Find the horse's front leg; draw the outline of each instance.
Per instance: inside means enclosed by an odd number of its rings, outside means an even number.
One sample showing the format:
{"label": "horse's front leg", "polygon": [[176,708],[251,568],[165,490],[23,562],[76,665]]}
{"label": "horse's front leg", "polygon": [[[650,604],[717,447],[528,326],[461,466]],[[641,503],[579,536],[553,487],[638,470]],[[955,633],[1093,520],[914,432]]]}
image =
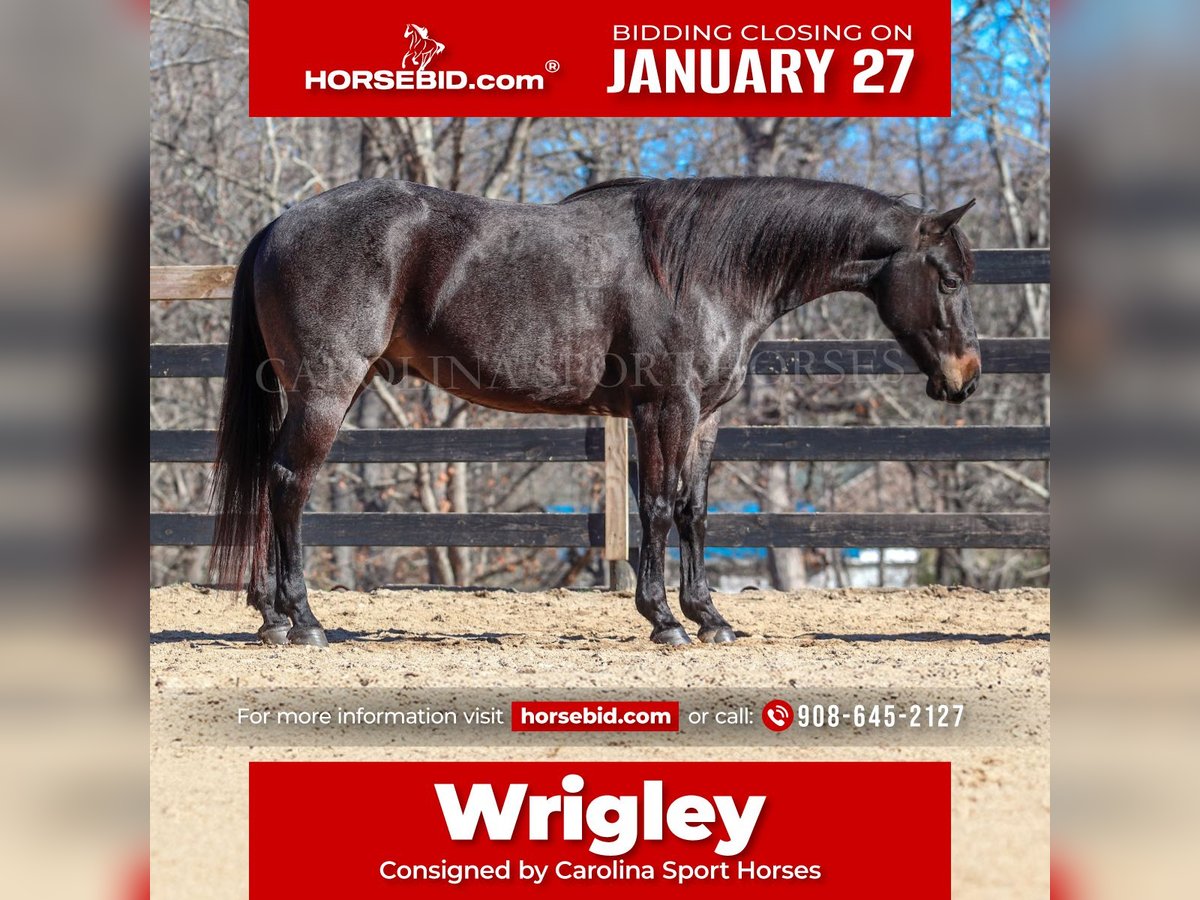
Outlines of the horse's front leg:
{"label": "horse's front leg", "polygon": [[679,645],[690,643],[687,634],[667,605],[664,570],[664,556],[672,520],[681,463],[697,418],[691,404],[682,401],[647,403],[635,407],[633,418],[639,459],[639,512],[641,535],[638,574],[635,598],[637,609],[652,625],[651,641],[662,644]]}
{"label": "horse's front leg", "polygon": [[719,414],[714,413],[700,423],[692,437],[683,463],[681,491],[674,505],[674,517],[680,540],[680,601],[682,610],[687,617],[700,625],[699,638],[706,643],[725,643],[734,641],[736,636],[729,624],[717,610],[712,601],[704,561],[707,515],[707,497],[710,463],[719,425]]}

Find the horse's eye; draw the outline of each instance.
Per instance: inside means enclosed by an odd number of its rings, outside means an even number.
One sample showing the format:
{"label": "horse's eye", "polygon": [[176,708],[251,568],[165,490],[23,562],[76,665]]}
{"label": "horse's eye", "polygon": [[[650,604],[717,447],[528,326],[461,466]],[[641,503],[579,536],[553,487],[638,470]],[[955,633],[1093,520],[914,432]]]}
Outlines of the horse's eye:
{"label": "horse's eye", "polygon": [[946,276],[941,279],[940,284],[941,290],[945,293],[951,293],[959,289],[961,285],[960,280],[952,276]]}

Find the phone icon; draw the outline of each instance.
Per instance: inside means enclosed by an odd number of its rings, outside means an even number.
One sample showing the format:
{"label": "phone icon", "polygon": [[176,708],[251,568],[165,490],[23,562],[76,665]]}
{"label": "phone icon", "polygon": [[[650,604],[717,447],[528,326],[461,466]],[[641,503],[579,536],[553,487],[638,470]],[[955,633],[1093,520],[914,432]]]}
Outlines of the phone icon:
{"label": "phone icon", "polygon": [[764,705],[762,713],[762,720],[765,727],[776,732],[782,732],[790,726],[794,717],[793,708],[786,702],[779,699],[773,699]]}

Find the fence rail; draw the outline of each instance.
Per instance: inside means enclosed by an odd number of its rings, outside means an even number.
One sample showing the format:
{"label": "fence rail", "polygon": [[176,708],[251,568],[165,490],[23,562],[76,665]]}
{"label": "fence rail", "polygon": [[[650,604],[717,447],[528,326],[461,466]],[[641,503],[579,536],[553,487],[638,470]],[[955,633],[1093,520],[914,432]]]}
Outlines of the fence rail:
{"label": "fence rail", "polygon": [[[708,545],[714,547],[863,547],[900,546],[994,548],[1036,548],[1048,545],[1049,515],[1036,513],[971,514],[967,513],[789,513],[779,514],[715,513],[709,516]],[[306,513],[302,519],[306,545],[365,546],[606,547],[604,514],[538,513]],[[212,538],[213,516],[193,513],[157,513],[151,515],[151,543],[169,545],[208,545]],[[635,543],[641,533],[637,517],[628,517],[628,535]]]}
{"label": "fence rail", "polygon": [[[495,462],[603,462],[605,507],[615,515],[536,513],[307,513],[304,518],[305,540],[313,546],[396,546],[596,547],[610,560],[625,559],[639,532],[637,517],[629,515],[631,440],[625,420],[610,420],[602,427],[488,429],[342,430],[329,457],[330,463]],[[1042,513],[794,513],[776,514],[714,513],[709,520],[708,543],[720,547],[888,547],[1041,548],[1049,545],[1049,515]],[[719,432],[713,459],[727,461],[1016,461],[1049,459],[1050,429],[1039,426],[959,427],[773,427],[727,427]],[[849,374],[899,375],[916,373],[915,365],[892,340],[761,341],[751,360],[749,376],[842,376]],[[150,267],[150,301],[221,300],[231,297],[233,266]],[[149,378],[221,377],[224,373],[224,344],[150,344]],[[1048,250],[977,250],[976,284],[1048,283],[1051,275]],[[1050,373],[1050,344],[1046,339],[994,338],[980,340],[983,368],[990,375]],[[149,437],[151,463],[210,463],[215,451],[215,432],[203,430],[152,430]],[[207,545],[211,541],[213,517],[203,513],[168,512],[151,514],[152,545]]]}
{"label": "fence rail", "polygon": [[[150,300],[200,300],[230,299],[236,268],[228,265],[202,266],[151,266],[149,272]],[[1033,284],[1050,283],[1050,252],[1043,249],[985,249],[975,251],[976,267],[973,281],[977,284]]]}
{"label": "fence rail", "polygon": [[[922,461],[1012,461],[1049,459],[1050,429],[1042,426],[964,427],[799,427],[767,426],[721,428],[714,452],[715,461],[862,461],[889,460]],[[496,462],[602,462],[605,458],[605,429],[581,428],[351,429],[340,432],[328,458],[329,463]],[[211,462],[215,456],[216,432],[205,430],[156,430],[150,432],[150,462]]]}
{"label": "fence rail", "polygon": [[[749,376],[786,375],[822,376],[918,374],[917,367],[894,340],[787,340],[760,342],[753,352],[749,367]],[[159,344],[150,345],[149,377],[157,378],[221,377],[224,373],[226,349],[224,344]],[[980,340],[982,365],[986,374],[1044,374],[1050,372],[1050,341],[1046,339],[1014,338],[985,338]]]}

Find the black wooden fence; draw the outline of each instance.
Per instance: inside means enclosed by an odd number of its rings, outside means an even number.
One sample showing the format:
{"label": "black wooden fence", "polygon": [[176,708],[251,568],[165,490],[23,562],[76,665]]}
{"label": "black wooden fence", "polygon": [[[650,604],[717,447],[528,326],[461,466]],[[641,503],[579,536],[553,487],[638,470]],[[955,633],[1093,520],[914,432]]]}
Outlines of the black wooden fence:
{"label": "black wooden fence", "polygon": [[[496,513],[309,513],[304,517],[305,541],[311,545],[406,546],[604,547],[609,560],[621,558],[638,527],[627,506],[628,435],[623,422],[602,428],[350,430],[340,433],[329,460],[336,462],[559,462],[604,461],[606,466],[606,507],[620,517],[606,523],[604,514]],[[909,514],[812,513],[756,514],[713,513],[709,522],[709,545],[727,547],[909,547],[1040,548],[1049,545],[1049,515],[1041,513],[931,513]],[[1048,427],[812,427],[722,428],[714,455],[718,460],[794,461],[911,460],[992,461],[1045,460],[1050,456]],[[751,375],[911,373],[917,369],[892,340],[763,341],[756,349],[750,367]],[[233,267],[151,267],[150,301],[229,298]],[[151,344],[149,374],[153,378],[217,377],[223,374],[225,347],[218,344]],[[986,250],[977,252],[977,284],[1049,283],[1049,250]],[[981,339],[983,370],[989,375],[1050,373],[1048,339]],[[151,430],[151,462],[210,462],[214,456],[215,434],[211,431]],[[150,542],[157,545],[205,545],[211,542],[213,518],[205,513],[152,513]]]}

